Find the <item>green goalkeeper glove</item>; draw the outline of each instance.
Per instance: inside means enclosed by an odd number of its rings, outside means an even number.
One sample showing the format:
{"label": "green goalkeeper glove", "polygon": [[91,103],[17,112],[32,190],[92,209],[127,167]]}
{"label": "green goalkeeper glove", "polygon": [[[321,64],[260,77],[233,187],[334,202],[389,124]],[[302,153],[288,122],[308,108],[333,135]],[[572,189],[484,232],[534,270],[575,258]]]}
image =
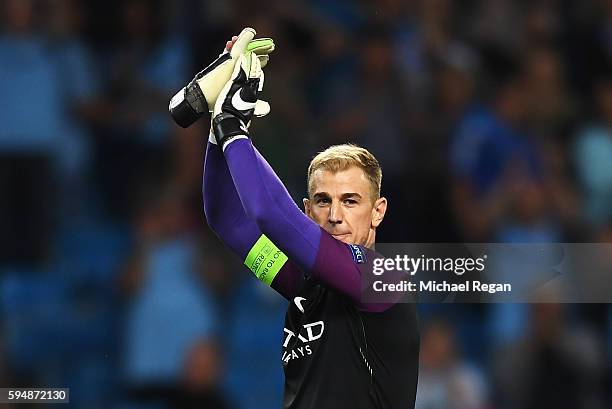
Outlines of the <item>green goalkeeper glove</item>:
{"label": "green goalkeeper glove", "polygon": [[[223,87],[231,77],[237,62],[243,54],[253,54],[258,60],[258,65],[263,67],[267,64],[270,54],[274,49],[274,41],[269,38],[253,39],[256,33],[253,28],[244,28],[229,53],[226,49],[219,57],[203,70],[197,74],[193,80],[170,100],[169,110],[176,123],[185,129],[205,114],[213,111],[215,103]],[[259,100],[255,103],[254,116],[266,116],[270,111],[270,107],[267,102]]]}

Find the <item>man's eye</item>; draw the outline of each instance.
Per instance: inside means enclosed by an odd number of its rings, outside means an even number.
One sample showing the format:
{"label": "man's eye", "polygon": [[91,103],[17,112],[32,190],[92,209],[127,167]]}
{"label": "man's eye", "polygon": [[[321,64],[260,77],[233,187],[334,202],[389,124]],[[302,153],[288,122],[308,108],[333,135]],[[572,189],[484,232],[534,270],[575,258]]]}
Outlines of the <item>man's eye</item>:
{"label": "man's eye", "polygon": [[349,205],[353,205],[357,204],[357,201],[353,199],[347,199],[343,202],[345,202],[345,204]]}
{"label": "man's eye", "polygon": [[330,199],[326,198],[321,198],[317,200],[317,204],[328,204],[332,201]]}

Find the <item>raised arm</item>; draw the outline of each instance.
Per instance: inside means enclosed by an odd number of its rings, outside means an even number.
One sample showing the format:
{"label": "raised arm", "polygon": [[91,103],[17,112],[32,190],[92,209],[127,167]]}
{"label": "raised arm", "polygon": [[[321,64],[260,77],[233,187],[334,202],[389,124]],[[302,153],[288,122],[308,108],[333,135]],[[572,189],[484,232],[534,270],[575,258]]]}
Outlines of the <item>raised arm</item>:
{"label": "raised arm", "polygon": [[[222,242],[244,261],[248,268],[259,278],[286,298],[291,299],[297,294],[304,280],[302,271],[290,260],[283,256],[278,255],[274,259],[274,244],[264,236],[255,222],[245,213],[235,188],[225,160],[220,148],[213,143],[208,142],[206,152],[203,180],[203,190],[204,208],[208,224]],[[264,267],[260,267],[259,259],[269,259],[275,262],[267,271],[262,277]]]}
{"label": "raised arm", "polygon": [[356,254],[364,255],[368,250],[358,246],[345,244],[335,239],[309,218],[296,206],[283,184],[263,157],[256,151],[249,138],[247,127],[254,114],[258,94],[263,83],[263,74],[259,61],[254,54],[241,56],[232,73],[231,79],[223,88],[215,104],[212,127],[216,142],[223,150],[232,180],[246,214],[271,241],[276,245],[307,274],[307,278],[320,282],[345,295],[360,308],[375,311],[388,308],[389,305],[361,304],[361,273],[359,264],[366,260],[358,258]]}
{"label": "raised arm", "polygon": [[[244,261],[247,266],[257,277],[287,298],[291,298],[299,289],[303,280],[303,273],[263,235],[255,223],[246,216],[234,187],[222,153],[215,143],[214,138],[210,138],[206,150],[203,184],[204,207],[210,227],[225,244]],[[171,99],[169,106],[170,114],[179,126],[186,127],[211,112],[220,92],[230,78],[236,62],[245,53],[254,55],[262,67],[266,64],[270,54],[274,49],[274,42],[270,38],[254,39],[255,30],[246,27],[239,35],[232,38],[217,59],[196,75],[194,79]],[[256,106],[261,117],[269,112],[269,105],[263,101],[256,101]],[[277,257],[269,260],[273,256]]]}

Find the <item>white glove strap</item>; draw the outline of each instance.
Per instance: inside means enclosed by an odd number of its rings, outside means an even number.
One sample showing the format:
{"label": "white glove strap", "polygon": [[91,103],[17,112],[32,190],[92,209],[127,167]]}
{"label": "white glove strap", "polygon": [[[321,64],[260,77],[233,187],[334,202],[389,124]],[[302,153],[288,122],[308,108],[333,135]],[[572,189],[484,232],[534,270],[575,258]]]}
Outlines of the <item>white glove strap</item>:
{"label": "white glove strap", "polygon": [[240,139],[249,139],[247,136],[243,135],[238,135],[233,137],[223,144],[222,151],[225,152],[226,148],[233,142]]}
{"label": "white glove strap", "polygon": [[209,137],[208,141],[213,144],[216,145],[217,145],[214,134],[213,135],[212,126],[211,129],[209,133]]}

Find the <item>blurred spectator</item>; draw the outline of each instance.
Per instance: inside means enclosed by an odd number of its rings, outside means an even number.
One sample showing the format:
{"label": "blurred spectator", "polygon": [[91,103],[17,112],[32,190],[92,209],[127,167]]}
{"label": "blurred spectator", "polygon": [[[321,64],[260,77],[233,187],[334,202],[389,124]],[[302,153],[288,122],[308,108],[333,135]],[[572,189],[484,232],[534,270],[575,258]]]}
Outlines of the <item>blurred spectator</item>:
{"label": "blurred spectator", "polygon": [[482,49],[486,52],[492,52],[492,50],[505,54],[516,54],[521,44],[522,36],[524,27],[523,12],[521,5],[514,1],[510,0],[494,0],[490,1],[477,1],[473,13],[471,30],[470,34]]}
{"label": "blurred spectator", "polygon": [[[111,215],[124,220],[127,216],[127,203],[134,200],[133,193],[137,190],[141,180],[153,173],[162,176],[169,166],[170,132],[174,126],[167,112],[168,99],[181,89],[191,78],[187,73],[188,55],[185,42],[180,37],[167,34],[161,1],[130,0],[120,3],[119,11],[121,34],[120,42],[105,58],[107,101],[110,105],[112,114],[107,116],[98,138],[97,172],[102,184],[102,193],[112,201],[110,205]],[[122,184],[117,184],[116,180],[123,180]]]}
{"label": "blurred spectator", "polygon": [[527,91],[527,103],[529,107],[529,124],[532,131],[546,142],[557,143],[567,134],[567,129],[575,113],[575,108],[565,82],[565,74],[562,67],[562,62],[558,54],[554,49],[540,46],[536,46],[528,50],[524,58],[525,70],[525,84]]}
{"label": "blurred spectator", "polygon": [[469,49],[457,49],[448,56],[448,60],[442,61],[435,71],[435,92],[427,113],[421,119],[425,124],[410,129],[413,151],[420,153],[411,162],[412,173],[416,176],[413,183],[419,194],[410,196],[409,200],[411,211],[414,215],[409,224],[418,232],[418,240],[430,242],[457,241],[459,236],[451,209],[452,198],[448,187],[453,178],[449,170],[448,157],[448,146],[452,135],[461,119],[474,103],[475,93],[475,80],[478,68],[476,59]]}
{"label": "blurred spectator", "polygon": [[543,192],[545,201],[551,204],[549,212],[549,218],[555,217],[565,232],[576,229],[578,221],[579,205],[574,186],[572,175],[573,169],[570,165],[568,143],[578,110],[579,105],[569,92],[566,80],[566,75],[560,56],[554,49],[545,47],[534,47],[525,56],[526,86],[528,91],[529,119],[529,128],[540,147],[543,156],[544,178]]}
{"label": "blurred spectator", "polygon": [[526,6],[525,16],[524,45],[535,44],[546,44],[561,45],[558,43],[562,40],[563,30],[561,11],[555,1],[542,0],[544,1],[535,1]]}
{"label": "blurred spectator", "polygon": [[124,287],[132,297],[127,313],[124,364],[124,376],[132,399],[142,402],[153,402],[160,398],[169,404],[168,408],[183,408],[207,405],[212,408],[225,407],[217,389],[220,376],[220,363],[217,357],[215,342],[216,312],[208,290],[198,278],[196,271],[196,242],[189,229],[189,214],[181,196],[170,190],[147,203],[137,221],[140,248],[131,263],[124,281]]}
{"label": "blurred spectator", "polygon": [[457,218],[464,231],[465,239],[486,241],[490,238],[496,223],[500,220],[507,202],[505,195],[509,193],[508,186],[519,178],[536,181],[542,177],[540,152],[524,130],[524,125],[526,118],[526,93],[524,79],[518,69],[512,70],[504,74],[494,92],[490,107],[479,107],[467,112],[458,126],[451,148],[451,167],[454,179],[453,194]]}
{"label": "blurred spectator", "polygon": [[189,79],[187,71],[188,57],[184,42],[178,37],[169,35],[163,17],[163,4],[159,1],[130,0],[121,3],[120,11],[122,39],[110,61],[109,70],[109,87],[111,100],[115,105],[114,115],[111,119],[111,126],[125,138],[139,139],[144,143],[154,144],[164,143],[171,125],[167,113],[167,99],[184,86]]}
{"label": "blurred spectator", "polygon": [[[237,408],[246,409],[264,409],[282,406],[283,376],[279,348],[282,342],[284,316],[287,306],[285,300],[272,290],[261,283],[246,275],[250,271],[241,271],[244,275],[229,299],[229,309],[224,332],[223,343],[227,358],[227,371],[225,379],[225,388]],[[257,345],[257,353],[253,353],[253,345]]]}
{"label": "blurred spectator", "polygon": [[73,0],[58,0],[49,4],[49,13],[47,27],[47,34],[49,41],[49,51],[57,61],[65,118],[65,128],[62,135],[62,142],[57,146],[62,176],[61,196],[62,220],[73,222],[77,216],[84,216],[91,204],[88,200],[88,194],[91,189],[86,186],[92,160],[92,140],[88,125],[97,121],[104,116],[107,109],[100,99],[100,73],[96,68],[98,64],[87,44],[83,40],[81,34],[86,21],[86,7],[80,2]]}
{"label": "blurred spectator", "polygon": [[608,77],[597,82],[594,91],[595,107],[597,116],[594,122],[586,126],[580,131],[575,144],[574,152],[579,180],[584,194],[584,215],[591,224],[596,226],[612,222],[612,91],[612,79]]}
{"label": "blurred spectator", "polygon": [[486,385],[482,374],[477,368],[470,365],[461,358],[459,350],[456,346],[457,341],[448,323],[434,319],[427,324],[421,335],[421,344],[419,376],[415,409],[475,409],[487,407],[487,398]]}
{"label": "blurred spectator", "polygon": [[4,105],[2,111],[2,124],[0,136],[1,148],[4,153],[49,155],[55,150],[64,130],[62,120],[63,116],[62,89],[54,59],[47,49],[46,39],[39,30],[41,16],[32,0],[4,0],[2,4],[3,30],[0,39],[0,53],[1,65],[0,86],[4,100],[11,102]]}
{"label": "blurred spectator", "polygon": [[530,320],[527,331],[522,339],[495,352],[496,376],[498,381],[496,394],[500,407],[509,409],[516,408],[524,409],[541,408],[580,408],[597,409],[605,407],[603,399],[604,384],[605,352],[595,333],[586,328],[575,327],[567,324],[567,307],[561,304],[534,304],[531,308]]}
{"label": "blurred spectator", "polygon": [[522,177],[518,177],[506,186],[508,213],[504,214],[504,219],[499,221],[495,237],[496,241],[510,243],[549,243],[561,241],[562,236],[559,226],[553,218],[548,206],[547,194],[542,184]]}
{"label": "blurred spectator", "polygon": [[225,399],[216,388],[219,384],[221,376],[221,369],[220,354],[216,345],[210,342],[202,341],[194,346],[187,357],[184,370],[182,391],[178,396],[173,407],[180,409],[198,409],[202,408],[221,409],[230,408]]}
{"label": "blurred spectator", "polygon": [[[534,61],[533,66],[525,71],[518,68],[504,75],[493,94],[492,109],[476,109],[466,115],[458,127],[451,151],[452,166],[455,171],[454,201],[458,219],[468,240],[492,240],[504,242],[554,242],[562,239],[565,225],[575,218],[575,200],[567,179],[556,134],[566,115],[563,108],[554,109],[545,101],[561,103],[561,93],[551,56],[542,51],[541,55],[534,55],[534,59],[543,59],[541,63]],[[528,109],[530,102],[534,106],[547,105],[547,110]],[[542,141],[535,138],[538,131],[543,132]]]}
{"label": "blurred spectator", "polygon": [[53,57],[48,51],[45,40],[38,29],[40,16],[32,0],[5,0],[0,4],[3,28],[0,38],[0,91],[4,102],[0,114],[0,187],[0,260],[4,263],[39,263],[47,257],[49,242],[57,197],[55,191],[56,161],[65,128],[61,86],[58,69]]}
{"label": "blurred spectator", "polygon": [[401,86],[405,89],[411,100],[420,102],[417,104],[409,104],[405,108],[412,111],[423,112],[423,108],[430,102],[435,85],[435,76],[436,70],[440,64],[447,63],[458,53],[469,48],[456,33],[460,25],[464,9],[455,6],[453,2],[446,0],[436,0],[432,1],[398,2],[391,1],[386,3],[382,13],[378,13],[376,19],[386,18],[381,23],[391,28],[392,36],[389,40],[394,52],[394,63],[402,74],[398,79]]}

